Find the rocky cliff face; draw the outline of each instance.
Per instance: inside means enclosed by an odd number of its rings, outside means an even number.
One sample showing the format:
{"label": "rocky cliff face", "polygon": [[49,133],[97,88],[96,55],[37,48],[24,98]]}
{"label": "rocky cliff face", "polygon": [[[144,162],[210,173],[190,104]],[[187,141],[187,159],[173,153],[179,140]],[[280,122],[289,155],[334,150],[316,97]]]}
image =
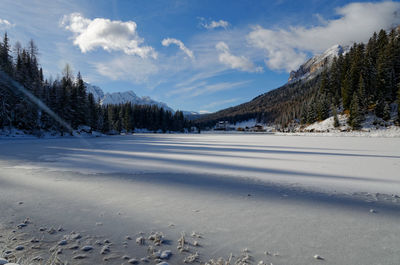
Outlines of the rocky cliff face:
{"label": "rocky cliff face", "polygon": [[333,61],[333,58],[345,53],[348,51],[348,47],[343,47],[340,45],[334,45],[323,53],[323,54],[315,56],[310,59],[305,63],[299,67],[298,71],[291,71],[288,82],[291,83],[299,80],[306,79],[312,77],[321,71],[326,67],[331,65]]}

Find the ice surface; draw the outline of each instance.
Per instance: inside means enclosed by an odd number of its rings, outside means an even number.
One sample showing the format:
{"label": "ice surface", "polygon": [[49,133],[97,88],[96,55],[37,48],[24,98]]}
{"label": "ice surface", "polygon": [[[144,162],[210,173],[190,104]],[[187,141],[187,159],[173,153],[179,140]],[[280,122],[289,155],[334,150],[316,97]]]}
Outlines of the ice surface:
{"label": "ice surface", "polygon": [[[28,216],[33,223],[47,227],[62,225],[65,229],[108,236],[111,242],[122,242],[128,233],[136,238],[141,236],[140,232],[162,231],[166,239],[176,243],[182,232],[186,231],[186,240],[191,244],[196,240],[201,246],[198,250],[203,263],[209,258],[228,257],[232,252],[238,256],[246,247],[257,265],[260,260],[270,264],[395,264],[400,258],[398,251],[400,232],[399,220],[400,216],[400,138],[336,137],[314,137],[262,135],[164,135],[136,134],[136,135],[78,139],[20,139],[0,141],[0,224],[14,223],[14,227]],[[182,264],[184,257],[194,253],[194,246],[189,245],[193,252],[183,255],[174,253],[169,260],[170,264]],[[147,248],[132,241],[131,245],[138,251],[132,256],[145,257]],[[109,260],[110,264],[121,264],[120,260]],[[314,259],[315,254],[324,257],[323,261]],[[191,238],[192,230],[201,237]],[[111,255],[117,246],[113,244]]]}

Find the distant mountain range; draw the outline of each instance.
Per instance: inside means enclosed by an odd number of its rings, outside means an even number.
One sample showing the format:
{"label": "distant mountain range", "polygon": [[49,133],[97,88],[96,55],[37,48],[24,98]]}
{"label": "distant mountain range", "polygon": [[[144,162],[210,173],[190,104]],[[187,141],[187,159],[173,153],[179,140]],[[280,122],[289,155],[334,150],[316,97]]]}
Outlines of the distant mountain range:
{"label": "distant mountain range", "polygon": [[110,105],[114,104],[115,105],[127,103],[130,103],[138,105],[155,105],[164,108],[164,110],[168,110],[172,112],[176,112],[165,103],[154,100],[147,96],[140,97],[136,95],[133,91],[106,93],[99,87],[85,82],[87,92],[92,94],[95,100],[102,105]]}
{"label": "distant mountain range", "polygon": [[[333,61],[333,58],[346,53],[349,51],[349,47],[344,47],[338,44],[331,47],[321,54],[313,57],[299,67],[296,71],[291,71],[288,82],[284,87],[295,83],[299,81],[312,79],[322,72],[322,70],[331,65]],[[105,105],[130,103],[140,105],[156,105],[172,112],[176,112],[165,103],[154,100],[147,96],[139,97],[132,91],[108,93],[104,93],[100,87],[87,83],[86,82],[87,92],[93,94],[95,100],[100,102],[100,104]],[[193,111],[182,111],[185,117],[190,120],[208,120],[221,119],[222,117],[243,116],[243,118],[254,118],[253,114],[246,115],[250,113],[258,112],[265,103],[264,96],[272,96],[268,93],[257,97],[251,101],[237,106],[219,111],[215,113],[206,115]]]}

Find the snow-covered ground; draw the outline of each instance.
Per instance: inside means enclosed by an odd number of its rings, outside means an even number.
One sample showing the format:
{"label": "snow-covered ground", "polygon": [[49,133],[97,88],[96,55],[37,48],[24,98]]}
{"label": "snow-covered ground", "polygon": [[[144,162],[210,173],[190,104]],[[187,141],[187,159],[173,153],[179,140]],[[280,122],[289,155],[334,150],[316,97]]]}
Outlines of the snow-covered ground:
{"label": "snow-covered ground", "polygon": [[351,130],[351,127],[347,123],[348,115],[338,115],[339,126],[335,128],[334,125],[334,116],[330,117],[322,121],[311,124],[303,128],[297,128],[297,131],[296,135],[316,135],[323,133],[322,135],[335,136],[358,136],[381,137],[400,137],[400,127],[394,124],[393,120],[389,121],[384,121],[383,119],[379,118],[372,114],[368,114],[365,118],[361,125],[363,127],[359,130]]}
{"label": "snow-covered ground", "polygon": [[[398,264],[400,257],[400,138],[334,137],[312,137],[245,134],[225,135],[202,134],[198,135],[182,134],[171,135],[135,134],[136,135],[92,138],[30,139],[0,140],[0,242],[0,254],[4,255],[4,248],[12,248],[14,254],[28,259],[35,255],[48,255],[32,249],[27,236],[43,238],[43,242],[58,242],[73,231],[81,233],[82,239],[76,240],[69,236],[59,259],[66,260],[78,255],[88,255],[82,259],[72,260],[72,264],[128,264],[128,260],[120,259],[125,255],[139,259],[148,255],[148,239],[144,247],[136,244],[135,239],[143,235],[147,238],[152,232],[161,231],[165,237],[164,243],[155,249],[172,250],[173,255],[166,261],[170,264],[182,264],[185,257],[198,251],[201,262],[218,257],[251,255],[253,265],[262,260],[267,264]],[[183,231],[190,251],[179,253],[176,247]],[[99,254],[104,245],[97,245],[96,241],[106,239],[113,243],[109,254]],[[13,234],[10,230],[28,218],[28,225],[15,230],[17,240],[12,240]],[[53,225],[56,229],[61,225],[65,229],[52,234],[38,230],[44,226],[48,232]],[[79,249],[85,245],[94,246],[88,253]],[[17,243],[25,245],[25,250],[16,251]],[[68,249],[73,244],[79,244],[78,251]],[[324,260],[315,259],[315,255],[322,256]]]}

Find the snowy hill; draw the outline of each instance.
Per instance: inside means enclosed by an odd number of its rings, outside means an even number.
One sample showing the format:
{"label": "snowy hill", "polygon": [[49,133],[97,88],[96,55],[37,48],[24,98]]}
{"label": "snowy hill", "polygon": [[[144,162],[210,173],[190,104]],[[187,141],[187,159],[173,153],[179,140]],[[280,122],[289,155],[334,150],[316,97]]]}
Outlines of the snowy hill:
{"label": "snowy hill", "polygon": [[371,113],[366,115],[364,120],[361,125],[362,126],[360,130],[352,130],[348,124],[348,120],[349,116],[346,114],[338,115],[339,126],[337,127],[334,126],[334,117],[332,116],[322,121],[318,121],[304,127],[299,126],[293,130],[294,134],[299,133],[302,135],[302,133],[310,134],[311,133],[316,133],[317,135],[340,136],[346,135],[348,136],[391,137],[400,137],[400,128],[394,124],[397,118],[396,113],[392,112],[391,114],[392,118],[390,120],[386,121],[382,119]]}
{"label": "snowy hill", "polygon": [[325,51],[323,54],[314,56],[302,65],[301,65],[297,71],[291,71],[288,82],[291,83],[299,80],[311,78],[320,72],[325,66],[329,66],[333,62],[333,58],[339,56],[340,54],[344,54],[348,52],[349,47],[343,47],[340,45],[336,44]]}
{"label": "snowy hill", "polygon": [[87,83],[85,83],[87,92],[92,94],[95,100],[101,102],[99,103],[103,105],[120,104],[127,103],[129,102],[133,104],[140,105],[155,105],[164,108],[164,110],[168,110],[174,113],[174,110],[164,103],[156,101],[147,96],[140,97],[136,95],[133,91],[120,92],[108,93],[104,93],[100,87]]}

